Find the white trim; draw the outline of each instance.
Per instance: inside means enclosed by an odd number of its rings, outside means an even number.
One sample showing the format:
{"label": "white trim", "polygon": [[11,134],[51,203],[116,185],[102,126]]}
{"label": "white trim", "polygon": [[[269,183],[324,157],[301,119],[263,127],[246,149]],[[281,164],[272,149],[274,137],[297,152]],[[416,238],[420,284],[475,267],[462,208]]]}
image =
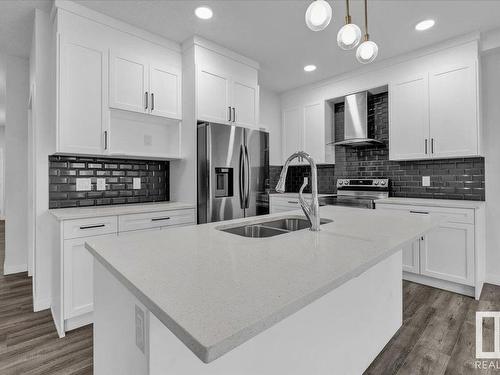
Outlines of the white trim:
{"label": "white trim", "polygon": [[472,42],[479,44],[480,36],[479,32],[474,32],[468,34],[410,52],[363,66],[355,70],[328,78],[321,81],[284,91],[280,93],[281,100],[295,97],[294,96],[303,94],[304,92],[311,91],[333,85],[339,82],[359,77],[359,76],[388,68],[389,67],[429,55]]}
{"label": "white trim", "polygon": [[485,283],[491,284],[495,285],[500,286],[500,275],[490,274],[486,274],[486,278]]}
{"label": "white trim", "polygon": [[480,48],[481,53],[488,53],[500,47],[500,28],[495,29],[485,32],[481,33],[481,37]]}
{"label": "white trim", "polygon": [[51,302],[50,298],[38,298],[34,297],[33,302],[33,308],[34,312],[42,311],[43,310],[50,309],[51,307]]}
{"label": "white trim", "polygon": [[156,34],[148,32],[142,29],[133,26],[129,24],[90,9],[86,7],[68,0],[55,0],[53,9],[61,9],[66,11],[91,20],[113,28],[117,30],[137,37],[150,42],[154,43],[178,53],[182,52],[179,44]]}
{"label": "white trim", "polygon": [[465,285],[460,284],[448,281],[438,279],[423,275],[419,275],[407,272],[403,272],[403,279],[413,282],[426,285],[460,294],[466,295],[471,297],[475,297],[475,288],[471,286]]}
{"label": "white trim", "polygon": [[249,58],[239,54],[226,48],[220,46],[213,42],[195,35],[182,43],[182,49],[183,53],[195,45],[206,49],[236,61],[244,64],[258,70],[260,67],[259,63]]}
{"label": "white trim", "polygon": [[66,332],[79,328],[83,326],[88,325],[93,323],[93,313],[92,311],[87,313],[75,316],[76,317],[69,318],[64,320],[64,328]]}
{"label": "white trim", "polygon": [[4,264],[4,275],[17,274],[15,273],[27,272],[27,264],[11,265]]}
{"label": "white trim", "polygon": [[52,307],[50,308],[52,317],[55,325],[56,330],[58,334],[59,338],[61,338],[65,337],[65,333],[64,328],[59,326],[58,323],[57,319],[55,318],[54,313]]}

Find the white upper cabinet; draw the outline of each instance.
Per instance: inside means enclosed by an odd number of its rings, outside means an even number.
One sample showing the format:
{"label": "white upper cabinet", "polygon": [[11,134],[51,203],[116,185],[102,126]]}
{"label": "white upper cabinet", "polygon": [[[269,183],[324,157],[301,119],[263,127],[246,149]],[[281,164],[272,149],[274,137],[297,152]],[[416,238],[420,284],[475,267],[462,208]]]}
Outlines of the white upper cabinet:
{"label": "white upper cabinet", "polygon": [[156,64],[145,58],[133,57],[124,53],[120,53],[110,50],[110,107],[135,112],[176,119],[181,119],[181,82],[182,76],[181,69],[172,66]]}
{"label": "white upper cabinet", "polygon": [[196,37],[185,45],[185,52],[188,57],[194,56],[194,65],[196,73],[195,93],[196,101],[196,114],[197,120],[239,126],[257,129],[259,122],[259,97],[258,74],[258,64],[246,58],[200,38]]}
{"label": "white upper cabinet", "polygon": [[136,58],[115,53],[111,50],[110,55],[110,87],[109,91],[110,95],[110,107],[120,109],[137,112],[146,112],[146,106],[148,86],[148,64],[143,60],[137,57]]}
{"label": "white upper cabinet", "polygon": [[150,86],[151,98],[150,109],[150,113],[157,116],[161,116],[176,119],[182,119],[181,106],[182,97],[181,92],[182,73],[180,68],[173,67],[165,65],[151,64],[150,67]]}
{"label": "white upper cabinet", "polygon": [[232,115],[229,96],[230,84],[229,78],[224,74],[206,69],[202,68],[198,70],[197,81],[197,99],[198,119],[204,121],[220,123],[225,123],[229,122]]}
{"label": "white upper cabinet", "polygon": [[[325,130],[326,123],[325,118],[325,103],[320,101],[313,103],[290,108],[282,110],[282,140],[283,162],[292,154],[297,151],[304,151],[310,154],[314,159],[316,163],[328,163],[327,158]],[[291,164],[306,164],[306,161],[297,159]]]}
{"label": "white upper cabinet", "polygon": [[429,95],[432,153],[436,157],[455,157],[474,156],[478,155],[478,133],[477,126],[478,122],[477,105],[477,75],[475,62],[456,67],[434,71],[429,74]]}
{"label": "white upper cabinet", "polygon": [[479,137],[478,102],[478,79],[477,64],[475,60],[471,60],[459,65],[449,66],[424,72],[419,75],[406,77],[394,81],[389,85],[390,103],[390,160],[402,160],[480,156]]}
{"label": "white upper cabinet", "polygon": [[394,160],[417,159],[429,158],[429,138],[428,101],[428,81],[426,73],[405,80],[393,82],[390,86],[390,101],[389,105],[390,115],[390,125],[389,129],[390,143],[390,158]]}
{"label": "white upper cabinet", "polygon": [[59,42],[59,69],[58,92],[58,137],[57,148],[58,152],[84,154],[104,154],[107,146],[107,133],[109,126],[109,118],[105,111],[108,99],[107,84],[107,69],[108,61],[107,52],[98,46],[87,42],[82,42],[61,36]]}
{"label": "white upper cabinet", "polygon": [[[293,153],[302,149],[303,125],[303,108],[301,107],[292,108],[283,110],[282,115],[282,119],[283,123],[282,128],[282,136],[283,142],[282,146],[283,154],[283,163]],[[291,164],[300,164],[299,160],[295,159]]]}
{"label": "white upper cabinet", "polygon": [[232,91],[232,105],[233,109],[232,118],[236,125],[248,127],[255,127],[258,123],[258,110],[259,90],[258,86],[237,81],[238,80],[233,80],[231,85]]}

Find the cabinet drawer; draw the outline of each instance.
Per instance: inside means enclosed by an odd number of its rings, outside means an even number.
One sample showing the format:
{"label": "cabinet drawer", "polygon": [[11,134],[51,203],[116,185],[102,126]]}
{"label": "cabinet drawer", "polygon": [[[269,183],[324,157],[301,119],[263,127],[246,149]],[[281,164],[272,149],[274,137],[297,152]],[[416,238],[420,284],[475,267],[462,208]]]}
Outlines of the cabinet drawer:
{"label": "cabinet drawer", "polygon": [[121,232],[164,227],[178,225],[186,225],[195,223],[194,210],[174,210],[172,211],[163,211],[148,213],[134,214],[119,216],[118,221],[119,231]]}
{"label": "cabinet drawer", "polygon": [[427,214],[445,219],[446,222],[455,223],[474,224],[474,209],[451,208],[443,207],[415,206],[392,204],[378,204],[377,202],[376,207],[378,209],[385,209],[390,210],[403,211],[407,212],[411,214]]}
{"label": "cabinet drawer", "polygon": [[108,234],[113,234],[117,233],[117,216],[110,216],[108,217],[103,217],[83,219],[71,220],[64,221],[63,230],[64,239],[69,239]]}

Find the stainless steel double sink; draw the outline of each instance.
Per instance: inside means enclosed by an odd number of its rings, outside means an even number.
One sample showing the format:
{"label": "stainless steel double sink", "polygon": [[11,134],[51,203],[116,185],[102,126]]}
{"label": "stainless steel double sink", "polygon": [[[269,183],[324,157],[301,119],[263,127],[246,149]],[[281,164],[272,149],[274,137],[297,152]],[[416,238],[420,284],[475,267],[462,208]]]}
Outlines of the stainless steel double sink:
{"label": "stainless steel double sink", "polygon": [[[306,217],[287,217],[285,218],[275,219],[268,221],[229,227],[217,228],[222,231],[245,237],[258,238],[270,237],[291,232],[310,228],[310,224]],[[325,219],[321,219],[320,224],[330,223],[333,220]]]}

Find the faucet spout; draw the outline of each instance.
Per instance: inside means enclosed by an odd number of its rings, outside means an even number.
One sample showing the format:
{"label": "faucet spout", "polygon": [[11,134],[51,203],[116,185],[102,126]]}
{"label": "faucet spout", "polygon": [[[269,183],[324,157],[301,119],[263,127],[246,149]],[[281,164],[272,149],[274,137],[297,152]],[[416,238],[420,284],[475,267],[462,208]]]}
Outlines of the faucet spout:
{"label": "faucet spout", "polygon": [[303,151],[297,151],[288,158],[285,163],[281,172],[280,177],[275,189],[279,193],[284,193],[285,189],[285,183],[289,165],[294,159],[299,158],[305,159],[309,162],[311,169],[311,181],[312,201],[309,206],[303,196],[303,191],[308,182],[306,178],[299,192],[299,202],[304,213],[311,225],[310,231],[319,231],[320,229],[319,205],[317,187],[317,168],[314,159],[307,153]]}

